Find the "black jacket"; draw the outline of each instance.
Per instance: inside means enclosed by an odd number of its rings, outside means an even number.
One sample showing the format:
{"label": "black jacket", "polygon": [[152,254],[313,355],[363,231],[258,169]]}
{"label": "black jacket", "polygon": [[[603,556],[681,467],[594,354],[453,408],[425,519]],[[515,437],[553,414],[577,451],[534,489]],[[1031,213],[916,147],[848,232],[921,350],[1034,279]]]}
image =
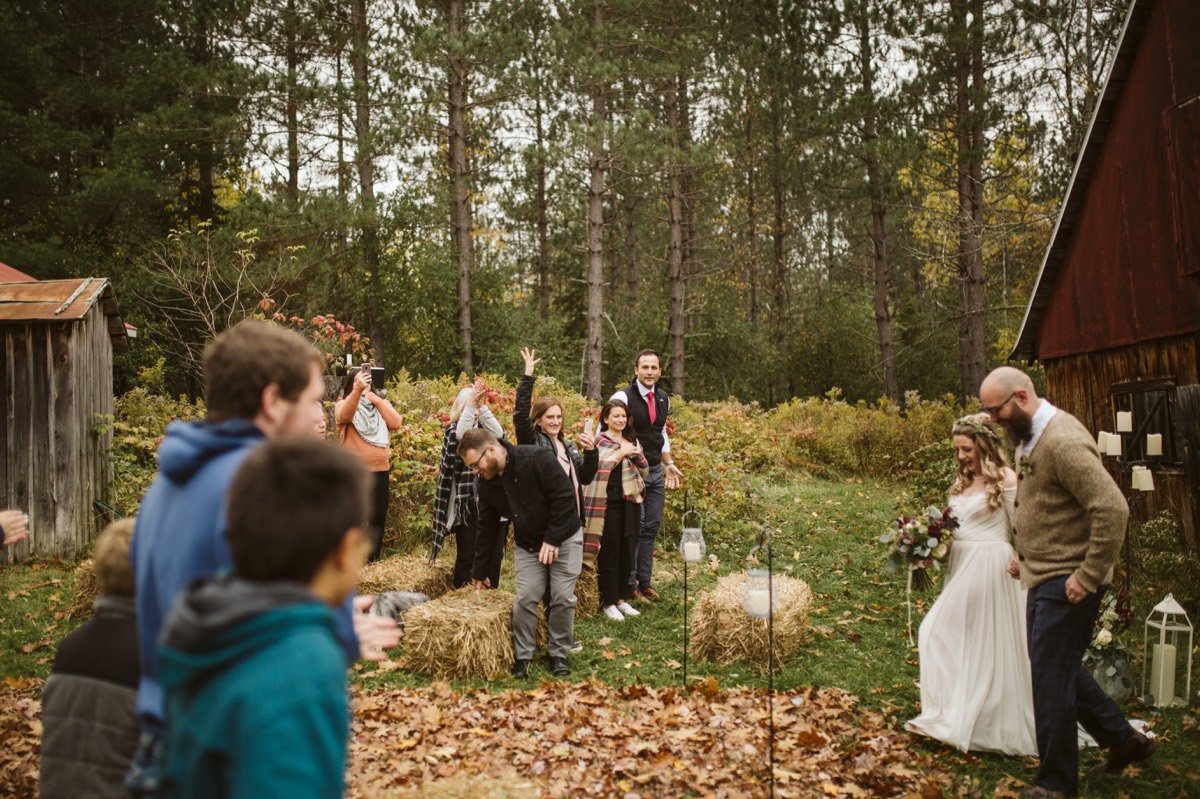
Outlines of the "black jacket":
{"label": "black jacket", "polygon": [[557,547],[580,531],[580,525],[572,484],[555,457],[549,450],[530,445],[515,446],[501,440],[496,444],[507,450],[507,461],[504,471],[494,479],[478,478],[479,516],[473,572],[475,580],[485,576],[501,528],[500,517],[509,518],[513,524],[515,545],[530,552],[538,552],[544,542]]}
{"label": "black jacket", "polygon": [[[521,378],[516,391],[514,410],[514,426],[518,445],[535,445],[548,450],[557,457],[557,451],[552,438],[533,425],[530,414],[535,377],[526,375]],[[583,486],[590,484],[598,470],[598,449],[595,447],[582,453],[574,443],[563,438],[559,435],[571,460],[579,485],[579,508],[583,507]]]}

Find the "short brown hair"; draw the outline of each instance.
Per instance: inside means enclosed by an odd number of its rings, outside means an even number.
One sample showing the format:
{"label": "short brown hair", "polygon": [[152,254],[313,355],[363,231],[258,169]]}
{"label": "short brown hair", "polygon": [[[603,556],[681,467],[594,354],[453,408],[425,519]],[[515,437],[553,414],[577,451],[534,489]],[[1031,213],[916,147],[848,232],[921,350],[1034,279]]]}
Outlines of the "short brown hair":
{"label": "short brown hair", "polygon": [[282,580],[308,583],[338,546],[349,529],[366,527],[369,510],[370,483],[361,459],[331,442],[309,438],[269,441],[253,450],[235,475],[229,496],[227,536],[236,573],[255,581]]}
{"label": "short brown hair", "polygon": [[111,523],[101,532],[96,541],[93,557],[94,569],[101,595],[124,597],[133,597],[135,593],[135,575],[130,558],[130,547],[135,525],[134,519],[126,518]]}
{"label": "short brown hair", "polygon": [[653,349],[643,349],[636,354],[634,361],[634,368],[636,369],[640,364],[641,359],[646,356],[653,356],[659,361],[661,367],[661,357],[657,351]]}
{"label": "short brown hair", "polygon": [[461,456],[468,451],[478,451],[499,442],[495,435],[483,428],[472,428],[465,432],[459,442],[455,453]]}
{"label": "short brown hair", "polygon": [[234,418],[253,419],[259,411],[263,391],[271,384],[278,385],[284,399],[295,400],[311,382],[313,368],[324,371],[324,360],[318,351],[298,334],[272,323],[255,320],[245,320],[220,334],[206,347],[204,359],[205,396],[208,421],[216,422]]}

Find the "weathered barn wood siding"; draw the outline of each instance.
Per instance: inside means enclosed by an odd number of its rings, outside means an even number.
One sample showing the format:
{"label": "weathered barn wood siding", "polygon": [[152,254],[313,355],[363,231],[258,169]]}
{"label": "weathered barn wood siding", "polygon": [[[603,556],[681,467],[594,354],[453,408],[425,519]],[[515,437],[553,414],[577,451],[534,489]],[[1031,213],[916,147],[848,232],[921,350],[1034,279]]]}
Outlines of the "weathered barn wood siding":
{"label": "weathered barn wood siding", "polygon": [[[1123,384],[1154,380],[1167,380],[1177,387],[1200,384],[1200,336],[1190,335],[1156,340],[1110,350],[1051,359],[1045,363],[1048,398],[1057,406],[1075,415],[1094,433],[1102,429],[1112,431],[1116,428],[1112,388]],[[1194,487],[1200,479],[1200,475],[1190,473],[1184,464],[1172,465],[1155,463],[1155,491],[1136,501],[1132,509],[1138,518],[1147,518],[1168,507],[1181,521],[1188,546],[1200,553],[1200,505]],[[1127,489],[1127,477],[1114,471],[1115,475]],[[1165,430],[1153,432],[1174,433]]]}
{"label": "weathered barn wood siding", "polygon": [[1042,361],[1200,331],[1200,283],[1195,276],[1200,264],[1189,262],[1200,254],[1189,244],[1196,233],[1190,227],[1200,215],[1195,187],[1189,183],[1187,166],[1200,161],[1200,143],[1190,110],[1200,94],[1200,46],[1196,46],[1200,22],[1200,3],[1193,0],[1165,0],[1154,4],[1108,128],[1090,134],[1102,142],[1102,152],[1091,174],[1075,176],[1087,192],[1069,237],[1065,252],[1037,327],[1037,356]]}
{"label": "weathered barn wood siding", "polygon": [[0,407],[5,423],[0,431],[0,507],[24,508],[30,516],[31,539],[5,550],[0,558],[10,561],[29,557],[73,557],[85,552],[98,531],[92,500],[105,498],[111,472],[109,457],[111,433],[97,424],[113,411],[112,343],[107,316],[98,302],[82,319],[73,322],[16,324],[0,327],[0,352],[3,356]]}

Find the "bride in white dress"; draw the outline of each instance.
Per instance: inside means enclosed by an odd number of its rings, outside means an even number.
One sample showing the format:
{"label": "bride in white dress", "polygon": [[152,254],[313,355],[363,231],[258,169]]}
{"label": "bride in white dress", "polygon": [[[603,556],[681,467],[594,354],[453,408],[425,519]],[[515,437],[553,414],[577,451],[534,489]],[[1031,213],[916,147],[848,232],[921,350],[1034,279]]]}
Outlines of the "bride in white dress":
{"label": "bride in white dress", "polygon": [[1005,570],[1013,553],[1010,522],[1018,477],[1007,465],[997,431],[987,423],[986,413],[960,418],[951,429],[958,465],[949,503],[960,522],[950,549],[948,574],[943,590],[919,628],[921,715],[907,723],[908,730],[943,741],[963,751],[993,751],[1016,755],[1037,755],[1025,616],[1025,592]]}

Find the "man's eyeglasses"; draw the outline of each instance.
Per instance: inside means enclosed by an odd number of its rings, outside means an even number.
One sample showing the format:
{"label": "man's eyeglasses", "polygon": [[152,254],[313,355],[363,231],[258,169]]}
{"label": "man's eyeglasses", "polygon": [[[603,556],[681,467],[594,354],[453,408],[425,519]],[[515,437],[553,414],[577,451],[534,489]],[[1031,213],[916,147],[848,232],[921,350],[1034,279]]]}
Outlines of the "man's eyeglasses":
{"label": "man's eyeglasses", "polygon": [[1007,404],[1015,397],[1019,390],[1010,394],[1002,403],[997,406],[991,407],[983,407],[982,410],[993,417],[999,418],[1000,413]]}
{"label": "man's eyeglasses", "polygon": [[483,459],[491,448],[491,444],[482,450],[473,462],[467,462],[464,458],[464,463],[471,471],[475,471]]}

